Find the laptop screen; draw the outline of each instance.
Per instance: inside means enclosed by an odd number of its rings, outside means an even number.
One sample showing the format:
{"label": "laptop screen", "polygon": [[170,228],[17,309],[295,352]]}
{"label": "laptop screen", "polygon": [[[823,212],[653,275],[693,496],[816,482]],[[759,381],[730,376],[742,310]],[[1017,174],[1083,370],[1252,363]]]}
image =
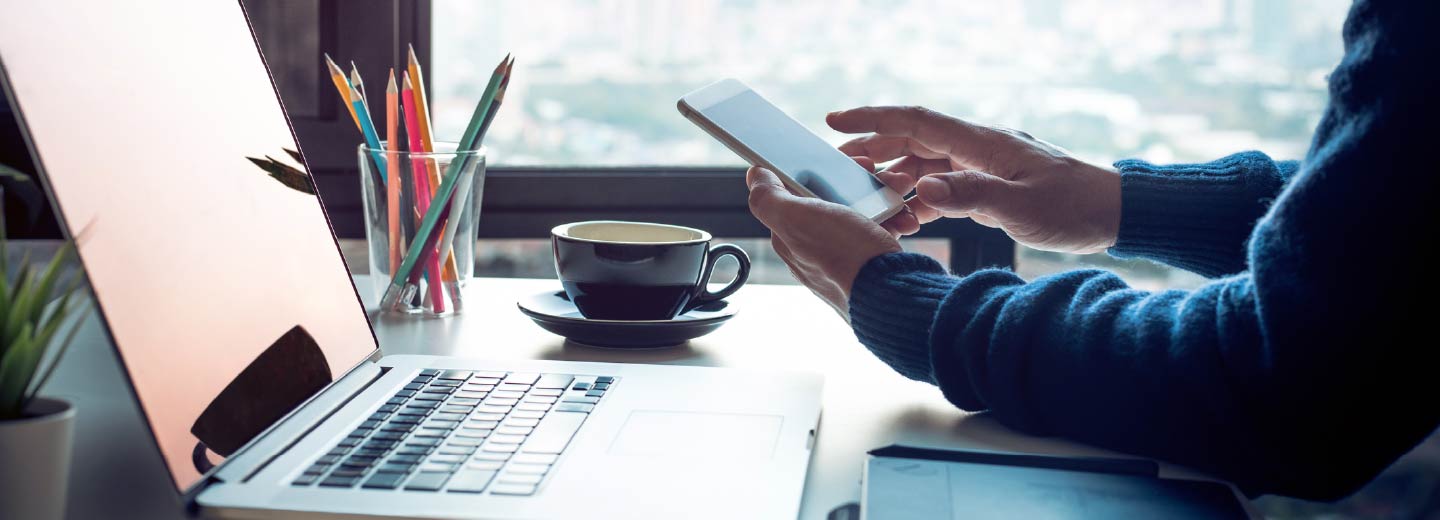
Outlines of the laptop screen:
{"label": "laptop screen", "polygon": [[99,306],[177,489],[189,489],[211,466],[373,352],[377,345],[318,198],[311,190],[291,131],[239,2],[46,0],[42,2],[4,2],[0,25],[0,57],[13,103],[65,224],[74,238]]}

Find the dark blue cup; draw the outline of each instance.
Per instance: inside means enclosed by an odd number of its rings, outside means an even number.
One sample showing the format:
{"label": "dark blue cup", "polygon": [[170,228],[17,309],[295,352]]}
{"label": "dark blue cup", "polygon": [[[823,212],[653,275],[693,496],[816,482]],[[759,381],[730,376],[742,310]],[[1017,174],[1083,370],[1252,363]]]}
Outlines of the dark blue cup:
{"label": "dark blue cup", "polygon": [[[736,291],[746,282],[750,268],[749,258],[742,249],[732,244],[710,245],[711,235],[703,230],[663,224],[614,221],[591,221],[559,225],[552,229],[552,243],[557,273],[568,297],[586,318],[612,320],[667,320],[701,305],[723,299]],[[732,256],[739,262],[739,270],[734,280],[717,292],[708,291],[708,283],[715,264],[723,256]]]}

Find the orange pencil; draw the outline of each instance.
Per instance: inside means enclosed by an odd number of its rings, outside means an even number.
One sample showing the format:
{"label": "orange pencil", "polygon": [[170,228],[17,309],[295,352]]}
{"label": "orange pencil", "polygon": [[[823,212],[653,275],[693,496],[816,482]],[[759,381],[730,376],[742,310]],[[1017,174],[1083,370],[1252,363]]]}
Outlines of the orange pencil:
{"label": "orange pencil", "polygon": [[[426,152],[435,152],[432,130],[432,124],[422,71],[412,44],[408,48],[408,56],[407,71],[412,83],[416,106],[418,113],[419,133],[422,146]],[[442,274],[453,295],[459,290],[458,281],[458,265],[453,252],[447,250],[444,254],[444,270]],[[427,158],[426,163],[432,189],[438,188],[441,183],[438,161]]]}
{"label": "orange pencil", "polygon": [[388,270],[393,277],[401,262],[402,250],[400,224],[400,188],[402,183],[399,176],[401,172],[398,155],[398,90],[393,67],[390,72],[386,93],[386,142],[387,170],[394,173],[386,187],[387,193],[389,260]]}
{"label": "orange pencil", "polygon": [[324,57],[332,79],[332,81],[339,92],[346,108],[358,128],[360,125],[358,117],[353,107],[349,92],[351,85],[344,72],[334,62],[327,54]]}

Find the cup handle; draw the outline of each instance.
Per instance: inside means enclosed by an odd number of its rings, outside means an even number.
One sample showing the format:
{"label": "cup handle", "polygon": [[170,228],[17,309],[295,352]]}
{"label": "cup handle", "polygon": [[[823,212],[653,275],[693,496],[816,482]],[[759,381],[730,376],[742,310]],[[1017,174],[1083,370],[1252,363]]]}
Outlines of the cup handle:
{"label": "cup handle", "polygon": [[[747,281],[751,265],[747,254],[738,246],[731,244],[720,244],[712,247],[709,251],[707,260],[694,296],[686,309],[687,311],[699,306],[726,298],[735,292]],[[733,256],[739,264],[739,269],[734,279],[718,292],[711,292],[708,288],[713,269],[718,260],[726,256]]]}

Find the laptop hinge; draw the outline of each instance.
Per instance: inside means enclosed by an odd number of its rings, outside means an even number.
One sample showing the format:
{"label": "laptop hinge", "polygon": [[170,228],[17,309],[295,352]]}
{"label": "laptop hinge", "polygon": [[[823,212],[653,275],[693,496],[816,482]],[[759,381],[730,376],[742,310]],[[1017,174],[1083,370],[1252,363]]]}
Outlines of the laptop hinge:
{"label": "laptop hinge", "polygon": [[193,498],[206,487],[223,482],[239,482],[249,478],[287,450],[347,404],[387,372],[389,368],[380,366],[374,362],[380,357],[378,349],[375,354],[355,367],[246,444],[232,456],[221,462],[210,476],[187,493],[187,502],[193,502]]}

